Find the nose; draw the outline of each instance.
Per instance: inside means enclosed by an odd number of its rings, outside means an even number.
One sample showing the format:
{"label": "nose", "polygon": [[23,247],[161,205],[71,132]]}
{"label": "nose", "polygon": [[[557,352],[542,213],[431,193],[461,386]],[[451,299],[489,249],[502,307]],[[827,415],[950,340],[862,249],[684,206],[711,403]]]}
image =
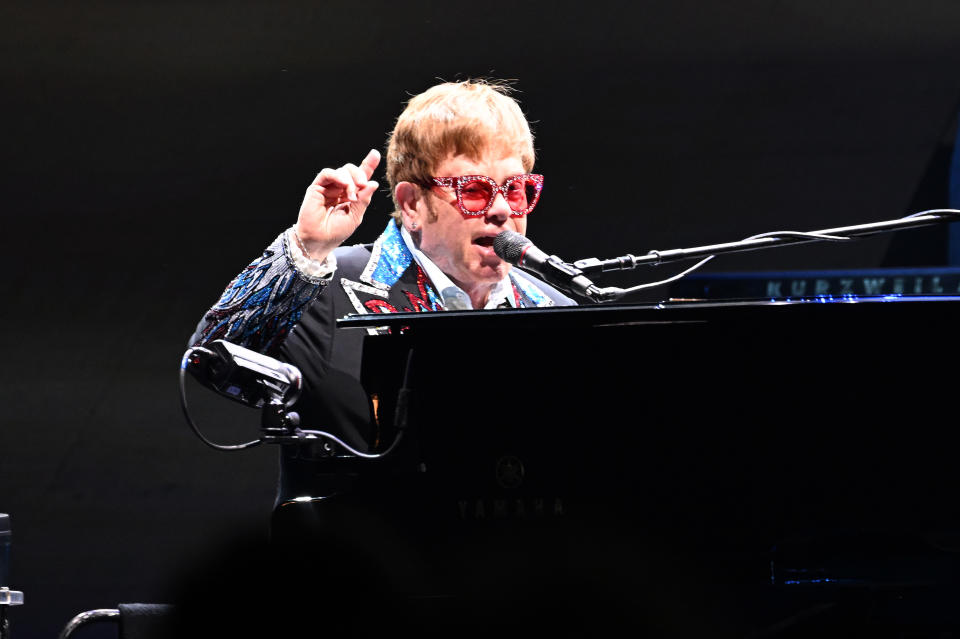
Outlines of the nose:
{"label": "nose", "polygon": [[511,210],[502,192],[497,190],[492,204],[485,217],[492,221],[494,220],[500,223],[504,223],[511,215]]}

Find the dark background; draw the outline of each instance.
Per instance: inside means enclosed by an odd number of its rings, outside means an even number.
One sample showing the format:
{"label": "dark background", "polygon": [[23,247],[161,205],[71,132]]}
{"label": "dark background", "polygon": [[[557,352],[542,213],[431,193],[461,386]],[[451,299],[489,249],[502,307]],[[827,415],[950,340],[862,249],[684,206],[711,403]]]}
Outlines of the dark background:
{"label": "dark background", "polygon": [[[2,426],[0,430],[0,508],[13,522],[12,586],[25,592],[26,605],[11,614],[16,637],[50,637],[78,611],[130,601],[162,601],[181,572],[239,532],[264,531],[275,483],[275,451],[264,448],[229,455],[208,449],[189,431],[178,405],[175,373],[193,325],[231,277],[294,220],[304,188],[321,168],[359,161],[370,147],[381,149],[404,100],[442,79],[512,78],[537,138],[538,170],[546,175],[546,192],[529,230],[537,244],[570,260],[731,241],[763,231],[815,229],[884,220],[947,203],[945,183],[935,179],[952,144],[960,87],[960,3],[942,1],[760,0],[615,3],[605,0],[579,3],[65,2],[4,3],[0,9],[0,79],[2,83],[4,251],[7,275],[2,312]],[[820,245],[727,256],[708,265],[715,271],[946,264],[945,231],[882,237],[842,247]],[[191,388],[198,420],[221,442],[252,439],[259,417]],[[355,240],[372,241],[392,207],[385,191],[373,203]],[[621,281],[634,283],[671,274],[634,272]]]}

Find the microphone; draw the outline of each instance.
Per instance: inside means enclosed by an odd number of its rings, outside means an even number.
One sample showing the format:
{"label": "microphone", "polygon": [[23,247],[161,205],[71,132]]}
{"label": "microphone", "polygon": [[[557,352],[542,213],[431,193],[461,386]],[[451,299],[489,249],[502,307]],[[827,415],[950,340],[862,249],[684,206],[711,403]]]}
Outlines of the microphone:
{"label": "microphone", "polygon": [[463,291],[454,286],[449,286],[441,291],[441,296],[445,309],[449,311],[472,310],[472,305],[469,299]]}
{"label": "microphone", "polygon": [[542,277],[545,281],[566,291],[575,293],[592,299],[599,289],[585,276],[581,270],[563,261],[555,255],[548,255],[537,247],[526,237],[518,233],[507,230],[498,234],[494,239],[493,247],[496,255],[508,263],[533,272]]}

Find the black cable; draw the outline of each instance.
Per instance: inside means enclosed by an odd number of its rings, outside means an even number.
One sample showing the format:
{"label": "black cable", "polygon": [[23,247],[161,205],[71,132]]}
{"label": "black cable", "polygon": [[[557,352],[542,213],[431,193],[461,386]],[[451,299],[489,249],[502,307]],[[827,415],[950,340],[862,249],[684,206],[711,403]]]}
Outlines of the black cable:
{"label": "black cable", "polygon": [[[236,445],[223,445],[212,442],[203,435],[191,417],[186,398],[186,369],[189,364],[189,358],[197,351],[213,354],[208,350],[202,347],[194,347],[187,350],[182,360],[179,375],[179,385],[181,405],[185,417],[191,428],[198,438],[211,448],[222,451],[230,451],[247,449],[264,443],[263,438]],[[302,430],[298,428],[293,431],[291,440],[296,441],[315,439],[324,439],[329,440],[337,444],[354,456],[372,460],[383,458],[393,451],[402,439],[402,429],[397,435],[389,447],[381,453],[374,454],[364,453],[355,449],[333,434],[324,431],[314,430]]]}
{"label": "black cable", "polygon": [[188,365],[190,356],[196,351],[204,351],[209,353],[209,351],[200,347],[194,347],[187,350],[182,360],[179,375],[179,385],[181,405],[187,421],[193,431],[199,439],[209,446],[217,450],[226,451],[240,450],[250,448],[260,444],[264,441],[260,439],[241,444],[233,445],[225,445],[217,444],[209,440],[202,434],[190,415],[187,403],[186,394],[186,369]]}
{"label": "black cable", "polygon": [[[402,431],[398,433],[389,447],[381,453],[372,454],[368,453],[364,453],[353,448],[334,435],[325,431],[296,429],[295,433],[299,439],[309,440],[314,438],[321,439],[328,439],[339,445],[353,455],[361,458],[373,460],[380,459],[388,455],[397,445],[402,438]],[[305,437],[298,437],[304,435]]]}
{"label": "black cable", "polygon": [[375,460],[384,458],[396,448],[402,439],[404,430],[406,426],[407,395],[410,383],[413,358],[413,349],[408,352],[405,367],[403,386],[399,391],[398,404],[395,419],[397,430],[397,434],[387,449],[380,453],[364,453],[353,448],[332,434],[324,431],[296,429],[297,435],[305,435],[328,439],[336,443],[352,454],[364,459]]}

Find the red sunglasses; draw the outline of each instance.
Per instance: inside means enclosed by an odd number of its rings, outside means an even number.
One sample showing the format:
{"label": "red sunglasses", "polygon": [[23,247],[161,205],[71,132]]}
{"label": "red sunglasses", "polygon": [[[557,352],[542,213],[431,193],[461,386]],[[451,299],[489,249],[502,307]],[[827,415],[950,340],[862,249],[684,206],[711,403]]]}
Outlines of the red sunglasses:
{"label": "red sunglasses", "polygon": [[501,193],[511,210],[511,217],[521,217],[531,212],[538,202],[543,185],[543,176],[538,174],[524,174],[507,178],[502,186],[490,177],[481,175],[469,175],[454,177],[434,177],[430,179],[435,186],[454,188],[456,194],[458,207],[464,216],[483,216],[491,208],[497,193]]}

